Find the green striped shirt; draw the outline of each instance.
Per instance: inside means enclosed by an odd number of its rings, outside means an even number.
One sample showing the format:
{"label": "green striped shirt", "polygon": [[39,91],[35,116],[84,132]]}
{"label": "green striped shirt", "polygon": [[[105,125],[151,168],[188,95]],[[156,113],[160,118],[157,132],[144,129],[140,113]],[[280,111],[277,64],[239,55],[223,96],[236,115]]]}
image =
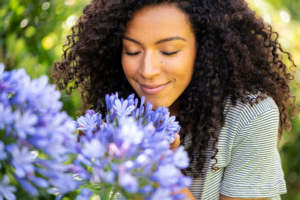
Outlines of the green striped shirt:
{"label": "green striped shirt", "polygon": [[[221,194],[229,197],[242,198],[268,198],[271,200],[280,199],[280,194],[286,193],[286,185],[283,174],[280,158],[277,147],[277,140],[279,121],[279,111],[277,106],[273,99],[269,97],[252,106],[238,102],[234,107],[228,97],[224,111],[225,115],[225,124],[221,129],[217,146],[218,152],[216,156],[217,160],[215,167],[220,168],[216,171],[212,171],[211,166],[215,164],[215,160],[210,159],[213,153],[212,148],[213,141],[211,140],[206,151],[207,158],[203,170],[204,176],[194,179],[191,173],[186,174],[193,178],[193,185],[189,188],[197,200],[218,200]],[[185,137],[185,149],[191,144],[191,133]],[[195,162],[190,165],[195,168]],[[248,97],[255,97],[253,94]]]}

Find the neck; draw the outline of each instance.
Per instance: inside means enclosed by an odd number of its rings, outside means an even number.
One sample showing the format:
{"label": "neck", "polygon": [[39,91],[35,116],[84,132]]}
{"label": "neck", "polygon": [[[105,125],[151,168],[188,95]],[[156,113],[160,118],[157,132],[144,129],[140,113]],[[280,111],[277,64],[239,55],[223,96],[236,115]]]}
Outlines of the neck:
{"label": "neck", "polygon": [[170,116],[174,116],[178,117],[179,115],[179,103],[178,98],[169,108]]}

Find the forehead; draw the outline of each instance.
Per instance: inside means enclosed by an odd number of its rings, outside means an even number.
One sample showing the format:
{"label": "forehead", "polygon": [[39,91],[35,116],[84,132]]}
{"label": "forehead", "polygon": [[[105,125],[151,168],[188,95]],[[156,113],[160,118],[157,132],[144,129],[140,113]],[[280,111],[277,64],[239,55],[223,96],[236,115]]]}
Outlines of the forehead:
{"label": "forehead", "polygon": [[[150,40],[155,38],[155,39],[164,37],[168,37],[176,35],[185,37],[189,38],[190,34],[193,34],[186,14],[181,11],[174,5],[158,5],[160,6],[149,7],[145,7],[138,11],[133,14],[132,20],[127,23],[125,31],[125,35],[131,37],[145,39]],[[147,38],[144,37],[147,36]]]}

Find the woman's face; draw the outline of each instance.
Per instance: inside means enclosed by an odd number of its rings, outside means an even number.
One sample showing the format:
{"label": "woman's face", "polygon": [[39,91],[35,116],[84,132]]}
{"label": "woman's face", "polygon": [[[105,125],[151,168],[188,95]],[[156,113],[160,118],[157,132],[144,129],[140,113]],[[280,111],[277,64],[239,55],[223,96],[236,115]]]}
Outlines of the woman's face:
{"label": "woman's face", "polygon": [[178,115],[178,98],[183,92],[191,81],[196,53],[196,45],[195,36],[190,27],[187,16],[174,6],[157,6],[155,7],[146,7],[134,13],[131,21],[127,24],[123,38],[122,59],[122,66],[126,77],[132,87],[140,97],[145,96],[146,100],[153,104],[154,109],[160,106],[164,106],[169,107],[171,115]]}

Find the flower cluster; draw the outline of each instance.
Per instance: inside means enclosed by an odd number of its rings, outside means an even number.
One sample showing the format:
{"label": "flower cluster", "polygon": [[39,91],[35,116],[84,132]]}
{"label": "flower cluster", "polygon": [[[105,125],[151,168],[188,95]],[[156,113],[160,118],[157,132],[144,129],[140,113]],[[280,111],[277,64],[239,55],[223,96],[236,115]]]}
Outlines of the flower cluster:
{"label": "flower cluster", "polygon": [[[119,99],[118,94],[106,95],[107,113],[105,117],[89,109],[85,116],[80,117],[77,121],[73,121],[66,113],[61,111],[62,104],[59,100],[60,92],[55,90],[55,85],[48,85],[48,78],[44,76],[38,79],[31,80],[29,76],[24,69],[15,70],[10,72],[5,72],[3,64],[0,64],[0,199],[16,200],[16,188],[11,182],[20,184],[30,196],[39,195],[39,188],[44,188],[50,193],[59,194],[56,199],[62,199],[68,192],[80,191],[75,200],[89,200],[93,193],[99,194],[106,199],[113,197],[116,192],[121,192],[128,200],[139,196],[145,199],[153,200],[162,199],[183,199],[185,195],[178,193],[182,188],[190,186],[191,179],[182,175],[180,169],[186,168],[189,163],[188,157],[182,146],[175,151],[170,150],[170,145],[175,139],[174,135],[180,128],[174,117],[170,117],[168,108],[160,107],[153,111],[151,103],[146,103],[144,108],[145,98],[141,98],[140,107],[138,99],[131,95],[126,99]],[[85,133],[77,143],[77,137],[74,133],[76,128]],[[11,177],[17,181],[10,181]]]}
{"label": "flower cluster", "polygon": [[[45,188],[53,192],[58,190],[62,193],[72,191],[78,188],[79,182],[73,179],[72,170],[69,165],[62,165],[65,161],[69,159],[68,154],[76,153],[75,147],[76,143],[76,136],[73,134],[76,129],[72,120],[65,112],[60,112],[62,104],[59,100],[60,96],[60,92],[55,90],[55,85],[48,85],[48,78],[45,76],[31,81],[29,76],[24,69],[15,70],[10,72],[4,71],[4,65],[0,63],[0,166],[1,170],[0,175],[0,188],[0,199],[6,198],[11,200],[16,199],[14,193],[16,189],[13,185],[9,185],[10,180],[8,174],[15,178],[23,188],[31,195],[38,195],[38,188]],[[69,183],[64,185],[60,183],[60,180],[69,180]],[[41,154],[37,157],[35,153]]]}
{"label": "flower cluster", "polygon": [[[165,139],[171,144],[175,139],[174,134],[179,132],[180,128],[177,121],[175,121],[175,116],[170,117],[168,108],[162,107],[158,107],[154,112],[152,109],[152,105],[149,101],[144,108],[145,98],[144,96],[141,98],[140,107],[138,107],[138,98],[134,98],[134,94],[129,95],[125,101],[123,98],[119,99],[118,97],[118,93],[114,94],[108,95],[105,96],[106,106],[108,113],[105,118],[106,122],[107,123],[116,121],[116,116],[130,116],[134,118],[138,122],[139,126],[145,126],[151,123],[155,126],[155,132],[159,132],[165,135]],[[78,130],[84,130],[86,134],[90,134],[94,130],[95,126],[100,127],[99,121],[89,118],[79,118],[78,122],[82,124],[83,127]],[[91,115],[93,111],[86,111]],[[103,116],[101,114],[100,118]]]}
{"label": "flower cluster", "polygon": [[89,189],[96,192],[99,187],[108,190],[112,190],[112,193],[119,192],[128,199],[133,199],[133,195],[140,195],[145,199],[183,199],[185,195],[177,193],[183,188],[191,185],[191,179],[182,175],[180,169],[186,168],[189,164],[188,156],[183,147],[179,147],[176,151],[170,150],[170,145],[174,140],[174,133],[178,132],[180,128],[174,117],[170,117],[167,108],[160,107],[153,111],[150,102],[144,107],[145,98],[141,97],[140,107],[138,107],[138,99],[134,99],[134,94],[130,95],[126,100],[118,98],[118,93],[110,95],[106,95],[106,104],[108,113],[103,120],[101,114],[96,113],[92,110],[88,110],[85,116],[80,117],[75,123],[78,129],[84,132],[85,135],[81,137],[77,147],[78,155],[76,162],[92,170],[89,171],[85,170],[79,172],[78,176],[86,185],[82,187],[89,185]]}

